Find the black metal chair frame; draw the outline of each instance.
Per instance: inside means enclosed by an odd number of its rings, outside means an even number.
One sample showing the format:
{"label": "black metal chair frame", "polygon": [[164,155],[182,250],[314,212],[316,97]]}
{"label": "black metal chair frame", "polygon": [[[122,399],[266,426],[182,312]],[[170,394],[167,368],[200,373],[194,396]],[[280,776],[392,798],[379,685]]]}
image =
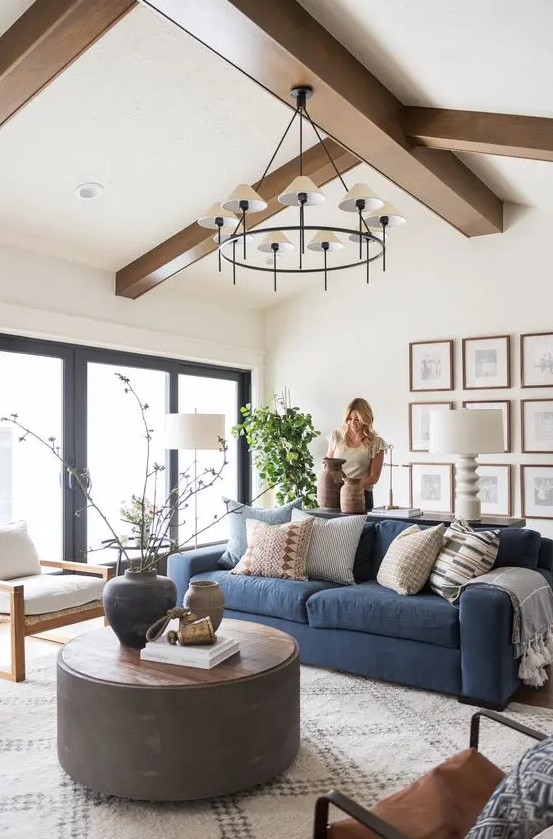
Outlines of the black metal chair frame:
{"label": "black metal chair frame", "polygon": [[[330,803],[384,839],[411,839],[409,837],[395,829],[385,822],[348,797],[337,791],[333,790],[318,798],[315,807],[315,813],[313,839],[326,839],[327,835],[329,809]],[[480,735],[480,719],[484,717],[517,731],[539,741],[546,739],[548,735],[521,724],[493,711],[481,710],[472,715],[470,729],[470,747],[478,750]]]}

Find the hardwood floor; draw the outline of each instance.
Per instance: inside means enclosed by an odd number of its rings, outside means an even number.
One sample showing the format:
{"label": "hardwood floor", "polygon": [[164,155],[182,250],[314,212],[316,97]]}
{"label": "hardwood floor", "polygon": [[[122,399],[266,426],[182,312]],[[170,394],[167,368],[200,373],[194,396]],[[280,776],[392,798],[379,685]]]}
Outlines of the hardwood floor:
{"label": "hardwood floor", "polygon": [[553,709],[553,677],[552,666],[546,667],[549,679],[543,687],[537,689],[525,686],[521,686],[515,695],[512,701],[543,708]]}

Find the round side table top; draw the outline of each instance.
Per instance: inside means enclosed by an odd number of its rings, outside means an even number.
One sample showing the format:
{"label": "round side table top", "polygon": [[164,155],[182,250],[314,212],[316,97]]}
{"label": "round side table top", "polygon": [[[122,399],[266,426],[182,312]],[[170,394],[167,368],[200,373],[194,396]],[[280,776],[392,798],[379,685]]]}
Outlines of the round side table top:
{"label": "round side table top", "polygon": [[240,645],[240,652],[211,669],[194,668],[158,662],[142,661],[138,650],[122,646],[113,632],[109,627],[90,631],[69,641],[59,652],[59,664],[81,676],[96,681],[122,685],[158,688],[188,687],[192,688],[250,679],[282,665],[298,656],[298,646],[294,639],[283,632],[260,624],[238,620],[224,619],[220,627],[222,633],[233,637]]}

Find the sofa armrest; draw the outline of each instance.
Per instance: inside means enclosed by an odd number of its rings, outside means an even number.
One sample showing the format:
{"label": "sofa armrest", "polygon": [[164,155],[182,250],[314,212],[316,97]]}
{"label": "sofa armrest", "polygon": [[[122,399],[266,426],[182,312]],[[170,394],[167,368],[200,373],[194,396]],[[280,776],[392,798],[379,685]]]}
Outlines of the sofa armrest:
{"label": "sofa armrest", "polygon": [[208,571],[221,570],[217,564],[218,561],[226,549],[226,543],[173,554],[168,557],[167,574],[175,583],[177,587],[177,605],[181,605],[191,578],[196,574]]}
{"label": "sofa armrest", "polygon": [[519,661],[515,659],[512,642],[513,614],[511,601],[507,593],[497,589],[469,586],[462,593],[460,599],[460,633],[462,688],[462,699],[498,710],[504,707],[519,685],[518,672]]}
{"label": "sofa armrest", "polygon": [[79,574],[88,574],[102,577],[106,581],[115,575],[115,570],[113,567],[104,565],[92,565],[84,562],[45,560],[40,560],[41,567],[50,567],[65,570],[73,571]]}

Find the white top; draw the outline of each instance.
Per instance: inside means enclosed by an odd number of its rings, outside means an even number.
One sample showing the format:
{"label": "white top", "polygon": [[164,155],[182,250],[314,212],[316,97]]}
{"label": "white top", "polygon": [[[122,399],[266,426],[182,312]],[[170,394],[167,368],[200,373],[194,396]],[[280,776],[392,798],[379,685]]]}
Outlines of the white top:
{"label": "white top", "polygon": [[368,448],[362,446],[352,447],[348,446],[343,442],[338,442],[336,431],[333,431],[330,437],[329,448],[334,451],[334,457],[346,459],[346,463],[342,467],[344,472],[347,477],[358,478],[362,478],[366,477],[370,469],[371,462],[378,453],[385,450],[387,445],[383,439],[377,435],[374,440],[372,447]]}

